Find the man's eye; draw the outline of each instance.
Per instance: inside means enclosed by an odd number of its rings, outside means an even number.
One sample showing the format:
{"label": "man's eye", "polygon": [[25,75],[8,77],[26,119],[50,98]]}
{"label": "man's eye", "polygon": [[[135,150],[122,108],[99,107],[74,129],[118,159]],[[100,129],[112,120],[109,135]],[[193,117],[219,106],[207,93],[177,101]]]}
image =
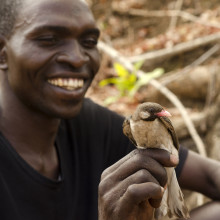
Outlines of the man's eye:
{"label": "man's eye", "polygon": [[56,36],[52,36],[48,35],[49,36],[44,36],[37,38],[37,40],[41,45],[46,46],[56,45],[59,41],[59,40]]}
{"label": "man's eye", "polygon": [[89,37],[82,40],[82,45],[87,48],[91,49],[97,46],[98,40],[96,37]]}

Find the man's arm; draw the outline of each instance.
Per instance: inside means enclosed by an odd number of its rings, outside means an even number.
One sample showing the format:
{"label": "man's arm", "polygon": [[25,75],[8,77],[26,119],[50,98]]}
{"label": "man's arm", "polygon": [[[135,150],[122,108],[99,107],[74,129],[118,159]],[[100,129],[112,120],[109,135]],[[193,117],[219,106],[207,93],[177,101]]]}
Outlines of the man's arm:
{"label": "man's arm", "polygon": [[199,192],[214,200],[220,200],[220,162],[207,158],[205,158],[191,151],[189,151],[188,155],[183,168],[179,179],[179,183],[181,187],[187,189]]}
{"label": "man's arm", "polygon": [[191,211],[190,217],[191,216],[190,220],[218,220],[220,215],[220,162],[207,158],[205,158],[189,150],[188,156],[186,160],[182,171],[179,180],[180,186],[183,188],[199,192],[214,200],[214,201],[208,203]]}

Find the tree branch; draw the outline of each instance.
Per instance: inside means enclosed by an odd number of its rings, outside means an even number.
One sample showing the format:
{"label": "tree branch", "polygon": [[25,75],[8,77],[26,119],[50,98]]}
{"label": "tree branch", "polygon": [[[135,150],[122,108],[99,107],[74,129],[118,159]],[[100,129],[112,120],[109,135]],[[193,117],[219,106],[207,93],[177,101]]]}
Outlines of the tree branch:
{"label": "tree branch", "polygon": [[218,32],[218,33],[195,39],[188,42],[181,43],[176,45],[171,48],[167,48],[158,50],[135,56],[127,58],[128,61],[133,62],[137,62],[142,60],[146,61],[150,61],[159,59],[163,59],[169,57],[188,51],[189,51],[195,48],[200,47],[220,41],[220,32]]}
{"label": "tree branch", "polygon": [[114,11],[116,11],[119,13],[127,14],[135,16],[150,17],[180,17],[186,20],[201,24],[202,25],[215,28],[220,29],[220,25],[209,21],[206,21],[202,20],[198,17],[185,11],[173,10],[159,10],[153,11],[155,10],[149,11],[141,9],[131,9],[128,11],[122,12],[118,10],[120,9],[114,8]]}
{"label": "tree branch", "polygon": [[[172,16],[171,19],[169,27],[170,30],[175,28],[177,24],[178,18],[180,16],[176,15],[178,16]],[[175,10],[179,11],[178,15],[179,14],[181,13],[181,9],[183,4],[183,0],[177,0],[175,6]]]}
{"label": "tree branch", "polygon": [[188,72],[193,68],[202,64],[203,63],[213,55],[217,52],[218,52],[220,48],[220,44],[217,44],[215,45],[203,54],[197,59],[189,65],[187,66],[175,73],[175,75],[167,77],[166,79],[166,77],[161,80],[161,83],[164,85],[166,85],[177,79],[182,76]]}

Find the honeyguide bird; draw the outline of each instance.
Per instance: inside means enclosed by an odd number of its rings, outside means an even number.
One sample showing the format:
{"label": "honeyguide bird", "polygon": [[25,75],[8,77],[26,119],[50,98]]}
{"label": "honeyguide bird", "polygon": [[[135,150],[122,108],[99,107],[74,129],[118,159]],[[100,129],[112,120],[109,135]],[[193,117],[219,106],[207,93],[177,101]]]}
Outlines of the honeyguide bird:
{"label": "honeyguide bird", "polygon": [[[133,114],[128,118],[126,118],[123,124],[123,132],[131,141],[138,148],[144,149],[145,148],[158,148],[166,150],[172,154],[176,155],[178,158],[179,143],[173,126],[171,122],[168,117],[172,115],[169,112],[164,110],[162,106],[156,103],[148,102],[139,105]],[[168,180],[167,181],[167,187],[165,190],[161,203],[160,207],[155,210],[154,216],[155,220],[161,220],[166,216],[170,218],[170,219],[175,218],[189,218],[189,213],[186,205],[184,201],[183,195],[178,183],[176,176],[175,169],[173,168],[165,168],[167,173]]]}

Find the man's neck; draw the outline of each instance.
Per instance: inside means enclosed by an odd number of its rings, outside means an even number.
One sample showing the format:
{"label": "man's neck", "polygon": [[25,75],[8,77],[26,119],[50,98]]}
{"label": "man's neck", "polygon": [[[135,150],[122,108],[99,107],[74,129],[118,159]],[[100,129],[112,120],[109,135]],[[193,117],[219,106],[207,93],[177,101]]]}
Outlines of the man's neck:
{"label": "man's neck", "polygon": [[61,120],[48,119],[36,116],[36,117],[26,118],[22,118],[22,115],[18,115],[15,117],[11,116],[10,118],[6,117],[0,117],[0,128],[2,133],[8,140],[12,146],[23,159],[31,166],[40,173],[45,176],[52,179],[57,178],[58,173],[59,169],[59,164],[57,152],[55,146],[55,141],[60,121]]}
{"label": "man's neck", "polygon": [[12,146],[23,159],[31,166],[36,170],[43,175],[53,179],[57,177],[58,172],[59,168],[59,164],[58,157],[55,146],[55,141],[60,122],[60,119],[53,118],[47,117],[44,115],[33,112],[23,108],[20,110],[18,106],[16,109],[6,110],[10,107],[1,106],[0,115],[0,129],[1,133],[5,136]]}
{"label": "man's neck", "polygon": [[42,154],[46,153],[49,149],[53,147],[60,121],[60,119],[50,117],[25,105],[22,101],[18,99],[10,89],[6,86],[1,84],[2,88],[1,89],[6,91],[1,91],[0,96],[0,130],[18,152],[25,151],[30,151]]}
{"label": "man's neck", "polygon": [[60,121],[59,119],[54,119],[42,116],[43,115],[34,114],[32,111],[31,114],[27,113],[23,114],[17,110],[16,113],[18,114],[13,114],[13,111],[9,111],[5,112],[4,111],[0,113],[0,130],[8,140],[12,143],[15,148],[19,149],[19,148],[23,149],[27,147],[29,149],[37,152],[41,151],[42,153],[47,150],[45,149],[54,145],[54,144]]}

